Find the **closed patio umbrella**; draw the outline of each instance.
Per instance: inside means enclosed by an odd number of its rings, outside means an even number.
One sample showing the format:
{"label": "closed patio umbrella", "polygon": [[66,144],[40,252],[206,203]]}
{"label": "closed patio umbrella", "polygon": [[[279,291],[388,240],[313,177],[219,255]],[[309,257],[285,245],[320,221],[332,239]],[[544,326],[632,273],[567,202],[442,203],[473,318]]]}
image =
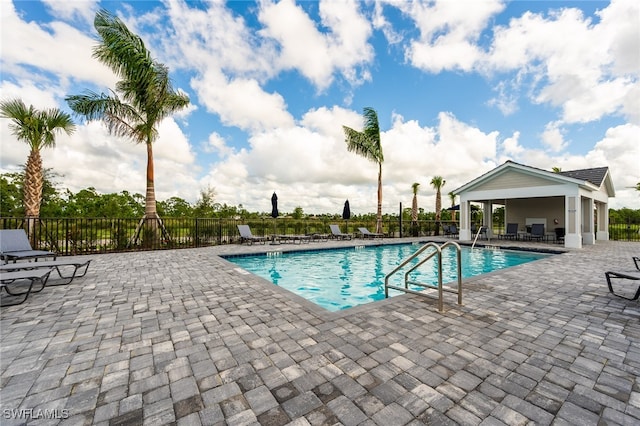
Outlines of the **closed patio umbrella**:
{"label": "closed patio umbrella", "polygon": [[343,210],[342,217],[346,222],[346,227],[347,229],[345,230],[348,234],[348,219],[349,221],[351,215],[349,202],[347,199],[344,204]]}
{"label": "closed patio umbrella", "polygon": [[[279,214],[278,209],[278,198],[275,192],[274,192],[271,198],[272,210],[271,214],[272,218],[276,219],[277,218]],[[274,231],[271,244],[278,244],[277,240],[276,239],[276,222],[274,219]]]}
{"label": "closed patio umbrella", "polygon": [[272,210],[271,215],[274,219],[278,217],[279,213],[278,212],[278,198],[275,192],[274,192],[271,198]]}
{"label": "closed patio umbrella", "polygon": [[344,206],[342,216],[344,220],[349,220],[351,215],[349,202],[347,199],[344,204]]}

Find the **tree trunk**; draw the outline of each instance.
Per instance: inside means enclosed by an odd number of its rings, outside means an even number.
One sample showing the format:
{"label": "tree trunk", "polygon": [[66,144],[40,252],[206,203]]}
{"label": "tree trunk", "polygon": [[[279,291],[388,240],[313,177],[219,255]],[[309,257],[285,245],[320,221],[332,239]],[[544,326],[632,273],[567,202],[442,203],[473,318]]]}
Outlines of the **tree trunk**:
{"label": "tree trunk", "polygon": [[377,197],[378,200],[377,205],[377,214],[376,229],[376,233],[383,233],[382,226],[382,164],[378,162],[379,166],[378,182]]}
{"label": "tree trunk", "polygon": [[435,227],[436,225],[435,234],[437,236],[439,235],[439,231],[441,215],[441,194],[440,187],[438,187],[436,193],[436,206],[435,218],[436,220]]}
{"label": "tree trunk", "polygon": [[32,149],[28,158],[25,173],[25,179],[23,191],[24,196],[23,201],[25,212],[25,216],[28,218],[38,218],[40,210],[43,183],[42,170],[42,161],[40,151],[36,149]]}
{"label": "tree trunk", "polygon": [[154,168],[153,155],[152,144],[153,143],[149,142],[145,145],[147,146],[147,162],[146,185],[145,212],[145,219],[157,219],[157,214],[154,183]]}

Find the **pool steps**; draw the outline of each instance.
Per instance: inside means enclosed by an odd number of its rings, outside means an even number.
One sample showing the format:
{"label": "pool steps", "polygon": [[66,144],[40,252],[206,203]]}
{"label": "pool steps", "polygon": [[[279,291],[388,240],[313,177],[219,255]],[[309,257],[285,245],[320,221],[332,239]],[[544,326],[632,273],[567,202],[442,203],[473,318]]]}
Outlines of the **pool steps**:
{"label": "pool steps", "polygon": [[[443,312],[443,292],[450,292],[458,295],[458,305],[462,305],[462,278],[461,255],[461,246],[452,240],[441,245],[434,242],[429,242],[424,245],[414,253],[403,261],[392,271],[385,276],[385,297],[389,298],[389,289],[393,289],[426,297],[431,297],[427,293],[409,288],[410,285],[422,287],[426,289],[437,289],[438,293],[438,308],[439,312]],[[450,245],[455,247],[456,251],[457,265],[457,289],[447,287],[443,287],[442,276],[442,249]],[[438,267],[437,272],[438,283],[436,284],[418,282],[409,280],[409,274],[435,256],[436,258]],[[404,273],[404,287],[389,284],[390,278],[410,262],[418,257],[429,248],[435,249]]]}

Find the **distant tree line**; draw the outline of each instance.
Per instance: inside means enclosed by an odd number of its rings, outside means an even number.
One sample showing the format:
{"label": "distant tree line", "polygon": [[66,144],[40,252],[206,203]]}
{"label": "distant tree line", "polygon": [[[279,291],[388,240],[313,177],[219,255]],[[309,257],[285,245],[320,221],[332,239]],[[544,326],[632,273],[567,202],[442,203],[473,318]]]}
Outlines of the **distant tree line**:
{"label": "distant tree line", "polygon": [[[49,169],[45,169],[43,175],[42,202],[40,208],[40,217],[53,218],[69,217],[82,218],[138,218],[144,216],[145,206],[145,197],[141,194],[124,191],[118,193],[100,194],[93,186],[74,193],[68,189],[60,190],[54,180],[59,177]],[[199,199],[195,203],[191,203],[179,197],[174,197],[157,202],[158,213],[164,217],[227,218],[252,219],[269,216],[269,212],[249,212],[241,205],[235,206],[217,202],[214,187],[201,190]],[[24,217],[25,211],[23,200],[24,172],[0,174],[0,217]],[[618,224],[640,224],[640,209],[620,208],[622,209],[610,209],[610,222]],[[295,219],[303,219],[309,216],[301,207],[295,207],[291,213],[281,212],[281,216],[289,216]],[[426,211],[419,207],[416,211],[417,220],[437,220],[435,212]],[[453,210],[442,209],[440,220],[445,221],[457,220],[457,216]],[[351,216],[353,220],[376,221],[376,212]],[[496,208],[493,214],[493,223],[501,223],[504,219],[504,208]],[[413,206],[403,208],[403,220],[413,221]],[[337,212],[313,215],[320,218],[336,219],[342,216]],[[481,217],[473,217],[483,213],[478,209],[472,209],[472,220],[480,223]],[[382,218],[386,220],[396,215],[384,214]]]}

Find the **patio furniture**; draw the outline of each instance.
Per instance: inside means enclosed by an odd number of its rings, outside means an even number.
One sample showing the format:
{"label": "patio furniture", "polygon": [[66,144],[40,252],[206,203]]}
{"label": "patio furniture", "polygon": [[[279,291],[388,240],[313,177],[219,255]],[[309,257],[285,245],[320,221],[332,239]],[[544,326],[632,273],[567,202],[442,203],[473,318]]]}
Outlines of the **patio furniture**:
{"label": "patio furniture", "polygon": [[605,276],[609,290],[613,294],[621,298],[628,300],[638,300],[640,297],[640,284],[638,287],[633,297],[629,297],[623,296],[614,292],[612,284],[612,279],[622,279],[640,281],[640,272],[633,271],[629,272],[622,272],[606,271]]}
{"label": "patio furniture", "polygon": [[[483,235],[482,239],[487,239],[487,227],[481,225],[479,231],[481,235]],[[471,234],[475,239],[475,237],[478,232],[478,228],[476,224],[472,224],[471,229]]]}
{"label": "patio furniture", "polygon": [[26,232],[22,229],[4,229],[0,231],[0,259],[6,262],[12,260],[15,262],[17,260],[32,259],[36,260],[40,258],[53,257],[54,261],[58,255],[54,252],[41,250],[33,250],[27,236]]}
{"label": "patio furniture", "polygon": [[91,259],[84,261],[78,261],[63,259],[59,260],[34,262],[19,262],[0,265],[0,272],[22,271],[47,268],[51,269],[55,269],[60,279],[57,279],[53,282],[48,282],[47,286],[69,284],[74,278],[83,277],[87,272]]}
{"label": "patio furniture", "polygon": [[457,236],[459,232],[458,231],[457,226],[454,224],[453,224],[443,228],[445,228],[445,236],[448,236],[453,237]]}
{"label": "patio furniture", "polygon": [[329,234],[314,233],[310,235],[309,235],[311,239],[312,242],[327,242],[330,236]]}
{"label": "patio furniture", "polygon": [[361,227],[358,228],[358,229],[363,239],[364,238],[383,238],[385,234],[381,233],[374,233],[370,232],[367,228]]}
{"label": "patio furniture", "polygon": [[[16,301],[5,303],[0,303],[0,307],[12,306],[22,304],[28,297],[32,291],[35,284],[39,284],[40,288],[34,292],[40,292],[45,285],[53,268],[48,269],[27,270],[11,271],[0,271],[0,289],[4,288],[8,295],[17,297]],[[26,291],[20,292],[15,292],[8,286],[16,286],[28,283],[28,287]],[[22,299],[18,297],[22,295]]]}
{"label": "patio furniture", "polygon": [[281,241],[286,242],[284,243],[290,242],[295,244],[296,242],[301,243],[309,243],[311,240],[311,236],[305,235],[289,235],[283,234],[285,235],[276,235],[276,240]]}
{"label": "patio furniture", "polygon": [[334,238],[345,239],[352,239],[352,234],[342,233],[338,225],[336,224],[330,224],[330,229]]}
{"label": "patio furniture", "polygon": [[246,241],[251,245],[255,242],[260,242],[264,245],[267,240],[266,237],[257,236],[253,235],[250,229],[249,225],[237,225],[241,238],[241,244]]}
{"label": "patio furniture", "polygon": [[544,228],[544,224],[537,223],[531,225],[531,230],[529,235],[529,239],[532,240],[536,239],[534,240],[540,241],[547,238],[546,237],[546,236]]}
{"label": "patio furniture", "polygon": [[558,243],[562,243],[564,242],[565,234],[565,228],[561,227],[558,227],[554,229],[555,233],[555,241]]}
{"label": "patio furniture", "polygon": [[499,238],[504,239],[518,239],[518,223],[508,223],[504,234],[499,234]]}

